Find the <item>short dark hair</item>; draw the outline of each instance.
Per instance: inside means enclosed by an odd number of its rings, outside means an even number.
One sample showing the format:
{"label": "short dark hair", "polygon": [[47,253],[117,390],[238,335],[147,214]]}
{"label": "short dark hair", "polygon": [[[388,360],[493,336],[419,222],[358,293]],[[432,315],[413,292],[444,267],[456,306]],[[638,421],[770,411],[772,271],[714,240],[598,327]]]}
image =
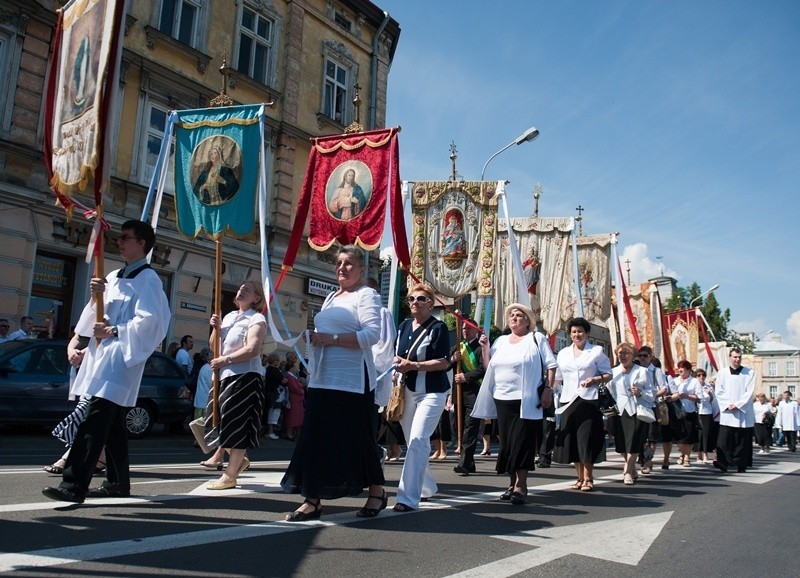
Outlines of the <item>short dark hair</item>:
{"label": "short dark hair", "polygon": [[21,323],[25,322],[26,321],[33,321],[33,318],[30,316],[26,316],[28,315],[21,317],[20,322]]}
{"label": "short dark hair", "polygon": [[181,338],[180,343],[181,346],[184,346],[188,340],[189,339],[193,339],[192,335],[187,335],[189,334],[185,335]]}
{"label": "short dark hair", "polygon": [[730,349],[729,356],[734,353],[742,354],[742,352],[738,347],[734,347]]}
{"label": "short dark hair", "polygon": [[639,348],[638,353],[643,353],[648,355],[652,357],[653,353],[651,346],[644,345]]}
{"label": "short dark hair", "polygon": [[569,320],[567,324],[567,332],[569,333],[573,327],[580,327],[588,334],[590,333],[591,327],[590,323],[585,319],[581,317],[576,317]]}
{"label": "short dark hair", "polygon": [[149,253],[155,245],[155,232],[150,224],[139,220],[132,219],[123,223],[120,228],[122,230],[128,229],[133,231],[137,239],[145,242],[145,253]]}
{"label": "short dark hair", "polygon": [[692,369],[692,363],[687,360],[682,360],[677,363],[677,367],[686,369],[689,371],[693,370]]}

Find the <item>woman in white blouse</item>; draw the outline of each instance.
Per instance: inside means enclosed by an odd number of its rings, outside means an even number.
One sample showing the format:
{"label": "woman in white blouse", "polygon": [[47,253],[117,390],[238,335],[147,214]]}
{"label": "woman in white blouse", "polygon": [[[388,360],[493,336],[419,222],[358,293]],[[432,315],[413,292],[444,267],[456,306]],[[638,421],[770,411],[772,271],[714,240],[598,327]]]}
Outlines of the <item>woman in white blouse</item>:
{"label": "woman in white blouse", "polygon": [[528,493],[527,482],[528,471],[535,470],[535,460],[541,440],[543,413],[541,397],[547,396],[552,404],[552,392],[548,388],[552,388],[555,376],[556,360],[545,337],[535,331],[534,316],[530,307],[515,303],[506,307],[505,314],[511,333],[497,338],[490,350],[488,340],[484,334],[480,339],[484,365],[487,369],[471,416],[486,419],[497,419],[500,447],[496,468],[497,474],[507,474],[509,478],[509,487],[501,496],[501,500],[507,500],[516,505],[524,504]]}
{"label": "woman in white blouse", "polygon": [[629,343],[620,343],[615,350],[619,363],[612,371],[612,379],[608,386],[609,390],[617,403],[617,407],[620,415],[613,420],[615,449],[625,460],[623,468],[623,482],[627,485],[633,485],[638,477],[635,464],[646,438],[648,425],[637,418],[637,406],[640,404],[650,409],[654,404],[654,391],[645,368],[635,364],[636,347]]}
{"label": "woman in white blouse", "polygon": [[714,393],[714,388],[713,384],[705,382],[706,376],[705,370],[700,369],[695,370],[695,377],[698,381],[700,386],[700,393],[698,403],[698,416],[700,423],[700,429],[698,437],[698,457],[695,463],[702,464],[710,464],[709,454],[715,451],[716,445],[718,422],[714,420],[714,414],[719,415],[719,410]]}
{"label": "woman in white blouse", "polygon": [[554,461],[561,463],[574,463],[578,479],[570,487],[587,492],[593,490],[593,464],[601,460],[605,447],[605,436],[598,398],[598,385],[610,381],[612,372],[609,360],[600,346],[594,346],[587,343],[591,326],[584,318],[574,318],[567,323],[567,330],[573,344],[560,350],[557,357],[556,383],[562,383],[559,412],[561,416],[561,429],[558,434],[554,454]]}
{"label": "woman in white blouse", "polygon": [[[683,423],[682,435],[676,440],[680,453],[678,464],[686,467],[690,467],[690,457],[693,446],[698,441],[698,429],[699,425],[696,405],[702,392],[699,382],[692,375],[692,364],[686,360],[681,360],[677,365],[677,375],[670,385],[671,398],[672,403],[681,403],[686,414]],[[669,453],[666,442],[664,443],[665,459],[668,463]]]}
{"label": "woman in white blouse", "polygon": [[285,520],[291,522],[318,519],[322,513],[321,500],[360,495],[368,487],[368,500],[356,514],[360,517],[374,517],[388,504],[377,442],[377,418],[373,395],[377,377],[371,347],[379,341],[381,333],[380,296],[365,283],[363,275],[365,267],[363,251],[351,244],[340,248],[336,257],[335,273],[340,288],[329,295],[314,318],[315,330],[310,336],[313,352],[304,419],[291,460],[281,484],[285,492],[301,494],[305,499],[294,512],[285,516]]}
{"label": "woman in white blouse", "polygon": [[769,448],[771,435],[771,418],[769,428],[765,422],[765,414],[771,413],[772,404],[767,401],[765,393],[760,393],[756,395],[756,400],[753,405],[755,414],[755,422],[754,427],[755,439],[760,448],[758,454],[764,454],[769,452]]}

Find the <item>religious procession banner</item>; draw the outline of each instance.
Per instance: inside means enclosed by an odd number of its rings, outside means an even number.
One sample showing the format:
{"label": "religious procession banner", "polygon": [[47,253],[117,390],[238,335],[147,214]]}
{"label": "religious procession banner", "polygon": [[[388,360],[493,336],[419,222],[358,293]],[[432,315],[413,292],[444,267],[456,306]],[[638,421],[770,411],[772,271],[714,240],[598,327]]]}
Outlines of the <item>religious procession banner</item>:
{"label": "religious procession banner", "polygon": [[665,370],[672,374],[678,362],[684,360],[690,361],[694,367],[698,363],[698,321],[695,308],[663,314],[663,324],[665,351]]}
{"label": "religious procession banner", "polygon": [[[578,268],[578,278],[576,283],[572,268],[567,271],[569,281],[567,285],[568,291],[561,305],[561,321],[565,322],[574,317],[581,316],[591,323],[605,327],[611,314],[611,261],[610,254],[612,238],[610,234],[597,234],[599,235],[581,236],[576,238]],[[568,260],[573,261],[572,248],[570,246]],[[582,311],[578,302],[579,298],[582,302]],[[575,287],[580,289],[579,297]]]}
{"label": "religious procession banner", "polygon": [[257,192],[261,170],[262,132],[260,126],[263,104],[200,109],[175,112],[174,123],[175,145],[175,197],[178,230],[182,235],[194,239],[202,230],[210,237],[215,239],[228,232],[238,236],[246,236],[254,230]]}
{"label": "religious procession banner", "polygon": [[479,181],[415,181],[412,188],[412,228],[411,271],[414,276],[430,284],[439,294],[456,299],[476,289],[478,297],[494,295],[495,241],[497,226],[497,208],[496,183]]}
{"label": "religious procession banner", "polygon": [[[659,295],[656,289],[655,283],[647,282],[627,286],[629,304],[636,331],[641,345],[647,345],[654,347],[656,343],[661,344],[661,331]],[[621,341],[635,344],[634,332],[626,321],[624,334]],[[625,314],[624,310],[619,308],[616,297],[612,293],[612,305],[617,311],[617,316]],[[617,335],[619,325],[614,316],[610,318],[614,322],[612,335]],[[658,352],[654,351],[654,355],[660,358],[660,346]],[[612,344],[616,347],[616,341]]]}
{"label": "religious procession banner", "polygon": [[101,161],[106,123],[105,117],[107,101],[105,78],[115,78],[112,70],[116,36],[124,0],[73,0],[61,11],[54,46],[54,61],[59,65],[52,78],[54,85],[49,93],[55,95],[52,101],[48,100],[47,124],[51,129],[49,139],[52,150],[51,163],[51,186],[61,196],[69,197],[80,191],[85,191]]}
{"label": "religious procession banner", "polygon": [[[523,272],[532,309],[546,333],[553,333],[561,328],[562,303],[568,298],[570,273],[569,249],[570,237],[573,227],[571,218],[549,218],[530,217],[510,219],[511,225],[518,243]],[[494,313],[495,323],[500,328],[505,327],[504,310],[506,305],[515,302],[525,303],[526,297],[517,295],[516,273],[508,250],[509,239],[505,221],[501,221],[498,228],[499,254],[497,276],[497,296]]]}

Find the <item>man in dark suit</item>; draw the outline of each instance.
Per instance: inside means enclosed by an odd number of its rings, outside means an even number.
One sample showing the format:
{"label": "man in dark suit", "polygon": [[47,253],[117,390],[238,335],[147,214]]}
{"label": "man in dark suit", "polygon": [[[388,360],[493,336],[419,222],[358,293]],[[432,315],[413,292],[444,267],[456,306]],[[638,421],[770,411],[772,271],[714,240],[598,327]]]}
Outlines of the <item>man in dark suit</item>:
{"label": "man in dark suit", "polygon": [[463,341],[457,345],[450,358],[454,365],[454,388],[460,386],[464,420],[463,433],[461,447],[461,454],[458,465],[453,468],[455,472],[465,476],[476,471],[474,457],[477,441],[480,435],[483,419],[470,417],[478,394],[485,371],[482,361],[481,349],[478,341],[479,330],[474,320],[465,318],[462,323],[462,333]]}

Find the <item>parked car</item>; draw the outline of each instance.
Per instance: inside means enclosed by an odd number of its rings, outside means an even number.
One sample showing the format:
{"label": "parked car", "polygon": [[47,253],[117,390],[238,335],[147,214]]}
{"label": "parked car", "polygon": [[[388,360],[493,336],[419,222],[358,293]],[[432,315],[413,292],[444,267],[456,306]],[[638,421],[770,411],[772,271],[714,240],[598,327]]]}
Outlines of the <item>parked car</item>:
{"label": "parked car", "polygon": [[[66,354],[67,341],[45,339],[13,341],[0,344],[0,425],[15,425],[22,424],[54,426],[74,409],[76,401],[68,399],[70,366]],[[156,352],[147,360],[136,405],[128,410],[126,424],[130,437],[139,438],[149,433],[155,423],[172,424],[182,424],[193,410],[190,392],[185,384],[186,377],[179,365],[167,355]]]}

